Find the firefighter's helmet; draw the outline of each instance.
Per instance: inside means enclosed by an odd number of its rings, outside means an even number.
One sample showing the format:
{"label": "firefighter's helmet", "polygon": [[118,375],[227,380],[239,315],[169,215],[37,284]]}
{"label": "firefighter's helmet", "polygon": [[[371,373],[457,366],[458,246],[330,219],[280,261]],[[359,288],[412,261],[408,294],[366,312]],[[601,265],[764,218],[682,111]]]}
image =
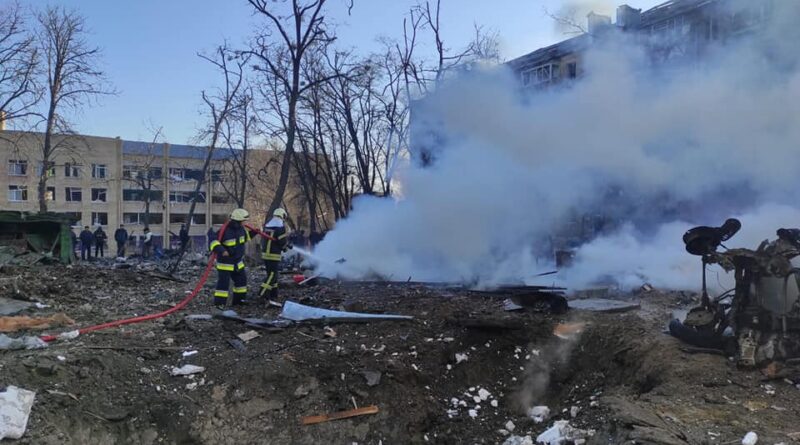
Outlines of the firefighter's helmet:
{"label": "firefighter's helmet", "polygon": [[233,210],[230,215],[230,219],[232,220],[241,222],[247,220],[249,217],[249,213],[247,210],[240,208],[236,208],[238,209]]}
{"label": "firefighter's helmet", "polygon": [[285,220],[287,216],[287,212],[282,208],[278,208],[273,212],[273,216],[280,218],[284,220]]}

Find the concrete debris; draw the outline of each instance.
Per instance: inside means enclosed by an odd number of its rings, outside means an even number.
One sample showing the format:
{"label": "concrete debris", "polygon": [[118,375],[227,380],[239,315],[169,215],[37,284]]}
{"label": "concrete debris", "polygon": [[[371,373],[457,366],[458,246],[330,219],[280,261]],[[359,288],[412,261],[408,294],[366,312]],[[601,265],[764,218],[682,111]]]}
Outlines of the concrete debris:
{"label": "concrete debris", "polygon": [[542,423],[550,417],[550,409],[546,406],[534,406],[528,410],[527,415],[530,418],[536,423]]}
{"label": "concrete debris", "polygon": [[413,320],[411,316],[375,314],[330,310],[312,307],[289,301],[284,303],[280,317],[287,320],[296,321],[306,321],[319,320],[339,322],[360,322],[390,320]]}
{"label": "concrete debris", "polygon": [[187,364],[179,368],[177,367],[172,367],[171,374],[173,376],[186,376],[203,372],[206,371],[204,367],[188,364]]}
{"label": "concrete debris", "polygon": [[259,333],[253,330],[251,330],[237,335],[238,338],[242,341],[246,343],[256,338],[261,336]]}
{"label": "concrete debris", "polygon": [[466,353],[456,353],[455,356],[456,364],[459,364],[468,360],[468,354]]}
{"label": "concrete debris", "polygon": [[751,431],[746,434],[742,440],[742,445],[756,445],[758,442],[758,435],[754,432]]}
{"label": "concrete debris", "polygon": [[4,392],[0,393],[0,440],[7,439],[20,439],[24,434],[26,430],[28,421],[35,397],[35,392],[30,391],[13,386],[9,386]]}
{"label": "concrete debris", "polygon": [[537,437],[536,442],[540,444],[551,445],[561,445],[569,443],[585,443],[585,439],[594,435],[594,431],[590,430],[588,431],[575,428],[570,425],[569,421],[561,420],[555,422],[550,428]]}
{"label": "concrete debris", "polygon": [[196,350],[192,350],[190,351],[185,351],[182,353],[182,357],[187,357],[192,356],[198,354],[198,351]]}
{"label": "concrete debris", "polygon": [[73,330],[71,331],[63,332],[57,336],[58,339],[63,341],[64,340],[71,340],[76,338],[80,335],[80,331],[78,330]]}
{"label": "concrete debris", "polygon": [[504,441],[502,445],[535,445],[531,437],[532,436],[510,436]]}
{"label": "concrete debris", "polygon": [[490,397],[491,393],[487,390],[483,388],[480,388],[478,392],[478,395],[481,401],[485,401]]}
{"label": "concrete debris", "polygon": [[210,314],[190,314],[185,317],[186,320],[201,321],[205,321],[212,320],[213,316]]}
{"label": "concrete debris", "polygon": [[0,332],[15,332],[24,329],[47,329],[56,326],[66,326],[75,324],[76,322],[63,313],[58,313],[48,317],[37,317],[37,318],[25,316],[4,317],[0,317]]}
{"label": "concrete debris", "polygon": [[573,418],[577,417],[578,413],[580,412],[580,408],[576,406],[572,406],[570,409],[570,417]]}
{"label": "concrete debris", "polygon": [[382,374],[380,373],[382,372],[365,370],[360,373],[364,376],[367,386],[371,387],[376,386],[380,383]]}
{"label": "concrete debris", "polygon": [[569,307],[572,309],[583,310],[593,312],[599,312],[612,313],[625,312],[640,308],[640,304],[632,302],[595,298],[589,298],[591,299],[571,300],[569,302]]}
{"label": "concrete debris", "polygon": [[514,422],[510,420],[504,425],[506,430],[510,432],[513,432],[516,426],[515,426]]}
{"label": "concrete debris", "polygon": [[0,333],[0,350],[10,350],[33,349],[47,348],[47,343],[42,340],[41,338],[32,336],[26,336],[18,338],[13,338]]}
{"label": "concrete debris", "polygon": [[33,304],[25,301],[16,300],[3,297],[0,297],[0,316],[7,316],[16,314],[25,310],[34,305]]}

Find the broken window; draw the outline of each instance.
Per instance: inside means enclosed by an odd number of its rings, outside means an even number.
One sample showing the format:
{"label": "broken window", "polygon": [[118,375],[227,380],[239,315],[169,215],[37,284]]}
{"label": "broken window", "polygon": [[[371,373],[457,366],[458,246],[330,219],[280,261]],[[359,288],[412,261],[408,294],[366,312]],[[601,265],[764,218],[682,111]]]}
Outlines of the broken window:
{"label": "broken window", "polygon": [[13,202],[18,202],[27,201],[28,197],[27,186],[21,185],[8,185],[8,201]]}
{"label": "broken window", "polygon": [[55,201],[56,188],[54,187],[47,187],[46,189],[45,196],[45,200],[48,201]]}
{"label": "broken window", "polygon": [[80,166],[75,164],[70,163],[66,163],[65,166],[65,177],[71,177],[76,178],[80,176]]}
{"label": "broken window", "polygon": [[223,176],[223,172],[220,170],[212,170],[211,173],[211,177],[212,181],[217,182],[218,182],[222,181]]}
{"label": "broken window", "polygon": [[181,168],[170,168],[169,171],[169,176],[171,180],[176,181],[183,181],[185,178],[185,170]]}
{"label": "broken window", "polygon": [[107,200],[106,196],[107,190],[108,189],[102,188],[92,188],[91,191],[91,200],[94,202],[106,202]]}
{"label": "broken window", "polygon": [[99,179],[103,179],[107,177],[107,166],[104,164],[92,164],[92,177],[95,178]]}
{"label": "broken window", "polygon": [[93,212],[92,215],[92,221],[93,225],[108,225],[108,213],[104,212]]}
{"label": "broken window", "polygon": [[202,203],[206,202],[204,193],[200,192],[196,194],[194,192],[182,191],[171,191],[170,194],[170,202],[177,203],[188,203],[192,202],[194,196],[195,198],[195,202]]}
{"label": "broken window", "polygon": [[225,195],[213,195],[212,198],[212,203],[219,204],[226,204],[231,202],[231,200],[229,196]]}
{"label": "broken window", "polygon": [[66,197],[66,202],[78,202],[82,201],[82,189],[78,187],[65,187]]}
{"label": "broken window", "polygon": [[567,63],[567,72],[568,78],[573,79],[577,78],[577,62]]}
{"label": "broken window", "polygon": [[[170,224],[182,224],[188,222],[188,214],[182,214],[178,213],[176,214],[170,214]],[[192,218],[192,225],[199,224],[205,224],[206,219],[204,214],[194,214]]]}
{"label": "broken window", "polygon": [[8,160],[8,174],[11,176],[27,176],[27,165],[28,165],[26,160]]}

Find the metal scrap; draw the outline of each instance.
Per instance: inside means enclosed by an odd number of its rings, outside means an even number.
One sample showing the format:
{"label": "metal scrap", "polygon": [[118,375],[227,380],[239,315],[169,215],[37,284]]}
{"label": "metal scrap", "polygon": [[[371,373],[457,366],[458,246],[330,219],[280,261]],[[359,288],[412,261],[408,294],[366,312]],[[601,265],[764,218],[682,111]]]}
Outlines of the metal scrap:
{"label": "metal scrap", "polygon": [[317,308],[304,305],[290,301],[285,301],[280,317],[284,319],[298,322],[307,321],[346,322],[362,322],[392,320],[412,320],[413,316],[361,313],[340,311]]}

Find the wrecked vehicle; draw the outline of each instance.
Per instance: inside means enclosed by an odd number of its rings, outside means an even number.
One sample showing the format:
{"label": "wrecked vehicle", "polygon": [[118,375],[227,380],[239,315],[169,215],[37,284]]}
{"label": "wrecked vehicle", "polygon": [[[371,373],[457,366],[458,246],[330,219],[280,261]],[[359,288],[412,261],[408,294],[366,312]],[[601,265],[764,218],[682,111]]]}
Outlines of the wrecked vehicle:
{"label": "wrecked vehicle", "polygon": [[[735,357],[739,366],[750,367],[800,357],[800,229],[779,229],[775,240],[762,242],[757,249],[727,249],[723,252],[716,251],[724,242],[733,237],[741,227],[739,220],[729,219],[722,227],[697,227],[687,231],[683,238],[687,251],[702,258],[703,276],[701,305],[691,310],[684,321],[674,320],[668,326],[672,335],[694,346],[722,350],[728,355]],[[735,287],[713,299],[709,298],[706,286],[706,264],[717,264],[728,272],[734,271]]]}

